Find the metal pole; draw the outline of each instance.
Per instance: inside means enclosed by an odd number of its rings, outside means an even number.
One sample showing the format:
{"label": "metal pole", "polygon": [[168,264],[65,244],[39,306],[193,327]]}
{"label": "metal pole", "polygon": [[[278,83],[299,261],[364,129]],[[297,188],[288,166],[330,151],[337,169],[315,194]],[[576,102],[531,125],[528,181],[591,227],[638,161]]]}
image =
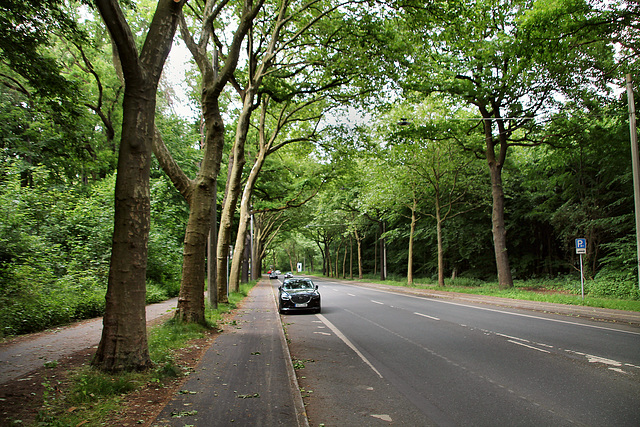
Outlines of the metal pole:
{"label": "metal pole", "polygon": [[630,125],[630,132],[633,178],[634,189],[635,211],[636,233],[638,268],[638,285],[640,290],[640,169],[638,164],[639,160],[639,152],[637,140],[636,117],[634,97],[631,78],[631,74],[626,74],[626,80]]}
{"label": "metal pole", "polygon": [[582,299],[584,302],[584,281],[583,262],[583,256],[584,255],[580,254],[580,262],[581,280],[581,287]]}

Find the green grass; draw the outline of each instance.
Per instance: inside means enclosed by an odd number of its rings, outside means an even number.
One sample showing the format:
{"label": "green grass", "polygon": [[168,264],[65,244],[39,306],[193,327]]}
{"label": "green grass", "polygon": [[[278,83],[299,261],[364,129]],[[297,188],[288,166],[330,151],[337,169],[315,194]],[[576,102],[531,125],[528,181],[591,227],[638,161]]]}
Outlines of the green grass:
{"label": "green grass", "polygon": [[206,312],[207,326],[195,324],[186,324],[170,320],[149,330],[148,342],[150,355],[155,367],[147,372],[109,374],[88,366],[84,366],[71,373],[68,386],[64,387],[61,381],[55,378],[48,378],[45,384],[44,408],[38,416],[37,426],[70,426],[81,425],[85,427],[108,425],[114,411],[118,411],[127,394],[151,383],[158,387],[163,387],[163,383],[167,380],[188,374],[185,368],[176,364],[174,358],[174,351],[188,345],[189,341],[202,337],[211,328],[216,328],[220,325],[223,315],[234,309],[247,296],[249,291],[258,282],[241,285],[240,292],[229,294],[229,303],[219,304],[216,310],[207,307]]}

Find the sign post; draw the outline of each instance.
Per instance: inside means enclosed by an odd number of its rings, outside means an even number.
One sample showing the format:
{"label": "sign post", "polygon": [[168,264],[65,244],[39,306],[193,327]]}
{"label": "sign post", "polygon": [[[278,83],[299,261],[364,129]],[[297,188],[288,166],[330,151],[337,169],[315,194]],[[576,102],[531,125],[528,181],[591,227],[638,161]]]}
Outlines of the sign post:
{"label": "sign post", "polygon": [[587,242],[585,238],[579,238],[575,240],[576,254],[580,254],[580,262],[581,282],[581,286],[582,300],[584,300],[584,279],[583,264],[583,260],[582,255],[586,253]]}

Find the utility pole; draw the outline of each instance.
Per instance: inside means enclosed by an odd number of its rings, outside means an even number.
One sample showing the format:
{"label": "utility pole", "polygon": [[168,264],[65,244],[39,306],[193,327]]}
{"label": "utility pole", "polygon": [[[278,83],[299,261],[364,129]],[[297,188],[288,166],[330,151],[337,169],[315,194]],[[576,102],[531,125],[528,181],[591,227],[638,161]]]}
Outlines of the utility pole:
{"label": "utility pole", "polygon": [[638,164],[639,160],[639,152],[637,140],[636,117],[634,97],[631,78],[631,74],[626,74],[626,82],[628,101],[630,128],[631,151],[632,157],[632,164],[634,191],[635,211],[636,235],[637,249],[639,290],[640,288],[640,169]]}

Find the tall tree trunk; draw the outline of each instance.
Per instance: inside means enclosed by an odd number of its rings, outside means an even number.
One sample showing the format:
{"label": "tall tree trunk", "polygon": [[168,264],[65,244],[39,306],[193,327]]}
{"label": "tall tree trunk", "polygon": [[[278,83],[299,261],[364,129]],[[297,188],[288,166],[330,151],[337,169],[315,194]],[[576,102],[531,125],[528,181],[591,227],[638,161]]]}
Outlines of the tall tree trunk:
{"label": "tall tree trunk", "polygon": [[212,309],[218,309],[217,290],[216,286],[217,284],[217,272],[216,270],[217,266],[216,261],[217,239],[217,181],[214,181],[214,199],[212,207],[212,220],[209,233],[207,248],[207,276],[209,303]]}
{"label": "tall tree trunk", "polygon": [[239,291],[239,287],[241,276],[241,269],[245,253],[245,246],[249,220],[249,214],[245,209],[244,203],[241,203],[241,210],[234,250],[234,252],[229,274],[229,289],[235,292]]}
{"label": "tall tree trunk", "polygon": [[174,317],[184,322],[206,324],[205,309],[204,289],[206,273],[205,265],[207,242],[211,228],[212,212],[214,205],[214,186],[215,176],[213,170],[208,175],[203,163],[200,174],[202,185],[194,185],[183,248],[183,256],[182,279],[177,311]]}
{"label": "tall tree trunk", "polygon": [[107,371],[142,370],[151,366],[147,340],[145,303],[148,242],[150,223],[150,196],[149,181],[154,131],[155,103],[158,82],[165,62],[169,53],[183,3],[170,0],[160,0],[139,56],[135,39],[117,2],[113,0],[96,0],[96,4],[117,49],[125,83],[122,132],[116,178],[114,228],[111,261],[108,279],[105,312],[101,339],[92,362],[94,366]]}
{"label": "tall tree trunk", "polygon": [[216,207],[216,179],[219,172],[224,142],[224,127],[217,100],[203,101],[203,113],[205,120],[205,141],[201,166],[195,180],[189,180],[172,158],[157,131],[154,140],[154,152],[161,166],[188,203],[190,209],[183,247],[183,266],[180,291],[175,318],[185,322],[205,323],[204,304],[204,295],[206,250]]}
{"label": "tall tree trunk", "polygon": [[492,229],[496,262],[498,274],[499,287],[502,289],[512,287],[513,283],[507,250],[506,239],[506,231],[504,215],[504,193],[502,183],[501,167],[494,165],[490,165],[492,189],[493,206],[492,213]]}
{"label": "tall tree trunk", "polygon": [[362,237],[361,239],[356,228],[354,231],[356,241],[357,245],[357,249],[358,269],[358,277],[359,279],[363,279],[362,261]]}
{"label": "tall tree trunk", "polygon": [[[214,185],[219,173],[224,143],[224,124],[220,110],[219,98],[226,84],[235,72],[244,39],[264,1],[259,0],[254,3],[246,2],[231,43],[225,56],[224,65],[219,69],[217,49],[214,53],[213,63],[207,47],[213,28],[210,20],[215,19],[214,13],[220,12],[211,1],[206,1],[202,37],[199,43],[194,42],[185,20],[181,20],[181,31],[182,37],[193,56],[202,75],[201,99],[205,133],[203,147],[203,158],[201,168],[195,180],[190,181],[174,162],[164,162],[159,160],[163,168],[190,206],[190,211],[183,251],[183,267],[181,287],[175,318],[187,322],[204,323],[204,290],[206,242],[210,231],[215,193]],[[173,163],[174,167],[166,167]]]}
{"label": "tall tree trunk", "polygon": [[380,243],[379,241],[380,248],[379,253],[380,251],[380,280],[386,280],[386,255],[384,234],[386,230],[385,231],[385,227],[384,220],[380,220],[379,224],[380,232]]}
{"label": "tall tree trunk", "polygon": [[251,240],[250,229],[245,234],[245,246],[243,259],[242,266],[242,272],[241,283],[248,283],[250,279],[249,277],[251,256]]}
{"label": "tall tree trunk", "polygon": [[[257,6],[251,10],[251,5],[247,5],[246,13],[239,24],[222,69],[218,71],[217,50],[214,54],[214,63],[210,61],[206,49],[211,27],[206,25],[203,34],[203,41],[199,44],[193,40],[185,22],[181,25],[183,39],[190,50],[202,74],[202,109],[204,125],[203,158],[200,170],[195,180],[189,180],[173,159],[159,137],[155,139],[158,143],[153,145],[160,164],[189,205],[190,210],[184,244],[182,281],[176,314],[177,319],[187,322],[204,323],[204,293],[206,246],[211,227],[212,215],[215,205],[215,185],[220,166],[224,144],[224,126],[219,105],[219,96],[236,67],[242,41],[262,3],[258,2]],[[205,5],[205,14],[208,19],[213,10],[212,3]],[[209,283],[210,288],[215,288],[215,283]]]}
{"label": "tall tree trunk", "polygon": [[342,278],[345,279],[346,277],[346,266],[347,252],[348,252],[346,244],[345,245],[345,249],[343,257],[342,270]]}
{"label": "tall tree trunk", "polygon": [[113,371],[146,369],[151,366],[147,342],[145,305],[148,238],[150,223],[149,177],[151,153],[149,141],[144,141],[144,135],[138,134],[136,121],[153,123],[155,108],[150,109],[141,99],[155,98],[155,92],[152,88],[142,92],[139,87],[137,95],[125,94],[122,139],[120,146],[115,192],[115,219],[111,259],[101,340],[92,363],[104,370]]}
{"label": "tall tree trunk", "polygon": [[260,235],[259,230],[255,221],[254,222],[254,236],[252,260],[252,276],[253,280],[257,280],[261,277],[263,269],[263,256],[264,249],[263,242]]}
{"label": "tall tree trunk", "polygon": [[353,279],[353,240],[351,236],[349,241],[350,243],[350,266],[349,268],[350,274],[349,276],[352,281]]}
{"label": "tall tree trunk", "polygon": [[438,270],[438,286],[443,287],[445,286],[444,279],[444,257],[443,250],[442,227],[443,222],[440,211],[440,203],[439,198],[436,198],[436,211],[435,209],[436,217],[437,246],[438,256],[437,254]]}
{"label": "tall tree trunk", "polygon": [[[374,267],[373,274],[376,275],[378,270],[377,271],[378,265],[378,251],[379,245],[375,244],[374,245]],[[377,234],[376,237],[378,237]]]}
{"label": "tall tree trunk", "polygon": [[236,246],[237,250],[232,261],[230,276],[230,287],[235,289],[238,285],[239,277],[239,266],[241,262],[241,258],[238,252],[244,248],[244,242],[240,237],[240,233],[246,233],[250,219],[251,197],[261,169],[266,159],[266,146],[265,149],[261,149],[252,168],[244,188],[241,200],[240,213],[240,217],[238,229],[238,235],[236,239]]}
{"label": "tall tree trunk", "polygon": [[414,239],[415,229],[417,220],[416,216],[417,200],[414,196],[413,200],[413,204],[411,208],[411,215],[410,230],[409,241],[407,269],[407,281],[409,285],[413,285],[413,255]]}
{"label": "tall tree trunk", "polygon": [[[229,254],[229,248],[233,218],[236,210],[238,199],[242,190],[242,173],[246,162],[245,153],[245,146],[253,105],[253,88],[244,94],[243,109],[238,122],[233,150],[233,163],[229,170],[225,197],[220,222],[218,237],[217,262],[219,301],[227,303],[228,284],[227,278],[227,261]],[[244,233],[246,233],[246,221],[243,234],[238,230],[238,238],[242,240],[239,248],[244,248]],[[234,273],[239,281],[239,264],[238,272]],[[238,245],[233,250],[238,252]],[[244,251],[240,250],[240,257]]]}
{"label": "tall tree trunk", "polygon": [[325,262],[326,266],[325,269],[327,277],[331,277],[332,271],[331,259],[330,252],[330,242],[326,241],[325,242]]}
{"label": "tall tree trunk", "polygon": [[[493,204],[492,213],[492,231],[494,243],[494,248],[499,285],[501,289],[513,287],[513,283],[507,251],[506,238],[506,231],[504,213],[504,207],[505,201],[502,180],[502,170],[506,156],[508,145],[506,139],[506,132],[503,121],[499,119],[497,120],[498,130],[498,144],[494,139],[492,132],[492,120],[484,120],[485,141],[486,147],[485,146],[487,160],[490,171]],[[490,115],[482,107],[480,110],[483,117],[490,118]],[[496,147],[499,151],[496,157]]]}
{"label": "tall tree trunk", "polygon": [[342,238],[338,243],[338,244],[335,256],[335,274],[336,275],[332,276],[337,278],[340,277],[339,274],[339,253],[342,246],[343,240],[342,242]]}

